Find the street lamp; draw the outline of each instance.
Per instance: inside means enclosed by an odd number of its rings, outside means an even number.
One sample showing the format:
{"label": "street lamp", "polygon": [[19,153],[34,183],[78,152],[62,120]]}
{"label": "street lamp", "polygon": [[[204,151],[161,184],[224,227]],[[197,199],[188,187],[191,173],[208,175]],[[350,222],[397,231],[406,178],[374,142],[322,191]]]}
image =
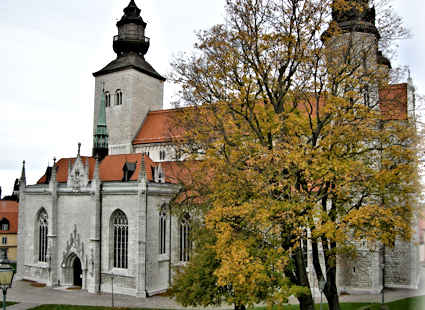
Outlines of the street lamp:
{"label": "street lamp", "polygon": [[8,264],[9,262],[6,256],[6,252],[5,251],[1,251],[0,256],[1,254],[0,261],[0,286],[3,292],[3,310],[7,309],[6,308],[6,299],[7,289],[11,287],[13,278],[15,273],[15,270]]}
{"label": "street lamp", "polygon": [[322,298],[324,289],[325,289],[326,284],[326,280],[323,278],[319,280],[319,284],[320,296],[320,310],[322,310],[322,306],[323,300]]}

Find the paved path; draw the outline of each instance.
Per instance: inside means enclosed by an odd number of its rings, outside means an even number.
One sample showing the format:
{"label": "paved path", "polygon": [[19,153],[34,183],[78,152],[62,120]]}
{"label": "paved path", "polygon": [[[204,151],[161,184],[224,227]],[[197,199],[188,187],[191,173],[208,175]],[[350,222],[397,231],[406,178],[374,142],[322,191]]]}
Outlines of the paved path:
{"label": "paved path", "polygon": [[31,303],[27,303],[23,302],[21,303],[20,303],[10,306],[7,307],[7,310],[25,310],[33,308],[39,305],[40,304]]}
{"label": "paved path", "polygon": [[[7,291],[7,300],[20,302],[20,304],[9,306],[7,310],[24,310],[29,309],[41,304],[66,304],[81,305],[104,306],[111,306],[112,296],[108,293],[102,293],[101,295],[91,294],[83,290],[74,290],[54,289],[46,287],[33,287],[30,282],[22,281],[14,281],[13,287]],[[130,296],[114,294],[114,306],[119,307],[146,308],[167,309],[182,309],[183,307],[170,298],[161,296],[155,296],[147,298],[138,298]],[[425,276],[423,276],[419,290],[386,289],[385,294],[385,301],[387,302],[414,296],[425,295]],[[340,302],[368,302],[379,303],[381,300],[381,295],[345,295],[340,297]],[[232,309],[232,306],[223,306],[218,309]],[[295,298],[290,298],[291,303],[296,303]],[[315,300],[319,303],[319,298]]]}

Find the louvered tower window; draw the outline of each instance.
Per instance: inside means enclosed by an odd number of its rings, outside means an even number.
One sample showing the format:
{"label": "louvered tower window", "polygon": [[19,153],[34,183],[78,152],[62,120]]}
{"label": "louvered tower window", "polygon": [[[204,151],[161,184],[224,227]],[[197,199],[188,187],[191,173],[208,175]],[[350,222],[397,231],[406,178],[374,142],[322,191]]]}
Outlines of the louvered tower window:
{"label": "louvered tower window", "polygon": [[127,269],[128,267],[128,221],[126,215],[122,211],[118,210],[113,213],[112,218],[113,240],[113,267]]}
{"label": "louvered tower window", "polygon": [[115,104],[118,105],[122,105],[122,91],[119,89],[117,89],[115,93]]}
{"label": "louvered tower window", "polygon": [[105,92],[105,105],[106,107],[110,107],[111,101],[111,96],[109,92],[107,92],[109,91]]}
{"label": "louvered tower window", "polygon": [[47,213],[44,209],[40,211],[39,216],[39,246],[39,252],[38,254],[39,258],[38,258],[40,262],[47,262],[47,250],[48,244],[47,240],[48,230],[48,217]]}

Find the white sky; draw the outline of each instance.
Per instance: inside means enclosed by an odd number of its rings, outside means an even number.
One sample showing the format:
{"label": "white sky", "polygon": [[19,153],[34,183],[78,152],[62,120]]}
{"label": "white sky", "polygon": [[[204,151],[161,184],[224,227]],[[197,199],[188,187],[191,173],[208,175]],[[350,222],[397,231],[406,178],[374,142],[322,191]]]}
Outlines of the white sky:
{"label": "white sky", "polygon": [[[130,0],[75,0],[69,1],[47,0],[0,0],[0,115],[0,185],[2,189],[2,196],[11,194],[14,179],[20,176],[22,160],[26,160],[27,183],[34,184],[54,158],[76,156],[78,142],[82,142],[82,155],[90,155],[92,143],[92,123],[94,92],[94,80],[92,73],[99,70],[116,57],[112,49],[112,38],[117,32],[115,22],[122,17],[122,10]],[[136,0],[137,5],[142,9],[142,16],[147,23],[147,34],[151,39],[151,45],[146,58],[161,75],[169,73],[172,56],[180,52],[190,52],[195,39],[195,31],[207,28],[223,21],[225,0]],[[394,0],[394,6],[413,34],[413,38],[400,43],[399,57],[392,63],[410,66],[413,78],[419,93],[425,93],[425,70],[424,53],[425,37],[424,0]],[[172,88],[166,84],[165,103],[168,108],[173,93]]]}

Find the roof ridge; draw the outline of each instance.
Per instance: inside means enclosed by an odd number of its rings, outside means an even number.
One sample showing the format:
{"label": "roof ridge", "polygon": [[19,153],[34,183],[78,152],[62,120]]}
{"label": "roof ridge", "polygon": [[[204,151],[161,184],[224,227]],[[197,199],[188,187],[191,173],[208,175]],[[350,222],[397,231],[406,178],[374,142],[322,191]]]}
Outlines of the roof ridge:
{"label": "roof ridge", "polygon": [[165,109],[150,111],[149,110],[148,114],[156,114],[167,113],[181,111],[187,109],[192,108],[194,107],[179,107],[177,108]]}

